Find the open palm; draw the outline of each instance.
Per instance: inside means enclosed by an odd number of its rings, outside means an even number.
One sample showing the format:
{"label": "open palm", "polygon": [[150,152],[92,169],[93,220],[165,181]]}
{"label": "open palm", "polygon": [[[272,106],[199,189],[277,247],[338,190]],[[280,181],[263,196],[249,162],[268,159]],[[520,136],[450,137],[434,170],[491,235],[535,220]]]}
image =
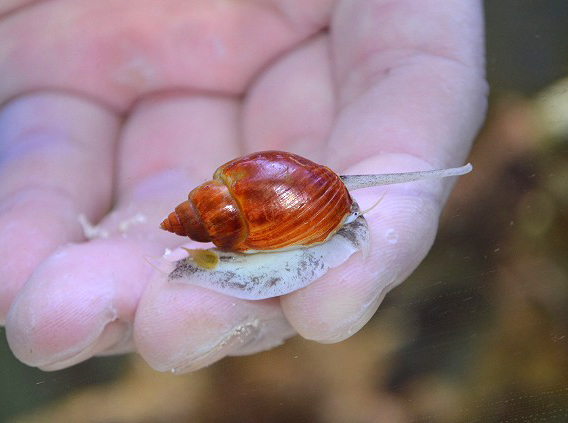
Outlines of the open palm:
{"label": "open palm", "polygon": [[[212,1],[66,0],[40,1],[10,0],[0,7],[0,278],[0,322],[5,322],[9,344],[19,360],[50,371],[66,367],[95,355],[137,351],[156,369],[183,372],[199,368],[229,354],[246,354],[275,346],[295,333],[324,343],[347,339],[367,322],[388,290],[406,278],[426,254],[434,238],[439,214],[449,190],[449,181],[422,182],[390,188],[387,196],[368,218],[372,233],[371,253],[365,259],[359,254],[306,288],[279,298],[259,301],[238,300],[198,287],[149,282],[153,269],[145,260],[185,241],[158,229],[161,219],[220,164],[242,154],[258,150],[277,149],[292,151],[346,174],[418,170],[461,164],[486,110],[480,2],[412,1]],[[78,216],[99,223],[97,237],[87,241]],[[370,189],[355,195],[363,206],[377,199],[382,190]]]}

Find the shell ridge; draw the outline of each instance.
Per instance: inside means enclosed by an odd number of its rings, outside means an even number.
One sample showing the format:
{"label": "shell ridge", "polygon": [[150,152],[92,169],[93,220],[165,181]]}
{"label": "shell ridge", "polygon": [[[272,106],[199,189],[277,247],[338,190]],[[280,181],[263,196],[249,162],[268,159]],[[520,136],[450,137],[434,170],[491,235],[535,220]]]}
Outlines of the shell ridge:
{"label": "shell ridge", "polygon": [[[309,245],[325,241],[329,236],[334,234],[344,219],[345,215],[340,219],[334,219],[334,213],[338,206],[342,206],[340,199],[343,194],[344,184],[335,173],[324,167],[315,169],[318,175],[320,180],[327,177],[325,183],[321,183],[318,190],[314,192],[313,198],[315,198],[310,207],[306,207],[302,210],[292,219],[280,225],[274,225],[258,234],[254,243],[262,242],[264,245],[268,239],[271,245],[270,249],[277,249],[283,246],[295,246]],[[274,237],[274,227],[278,228],[281,235]],[[302,218],[306,215],[310,218],[302,222]],[[326,213],[318,221],[316,217],[321,216],[321,213]],[[335,207],[328,207],[331,203]],[[314,205],[317,210],[314,214]],[[325,195],[330,192],[333,195]],[[309,236],[304,236],[307,232]],[[345,214],[349,213],[348,209]]]}
{"label": "shell ridge", "polygon": [[246,240],[247,240],[250,233],[249,223],[245,217],[243,207],[237,196],[233,195],[232,185],[228,178],[223,174],[222,170],[223,165],[215,171],[214,177],[220,181],[225,187],[229,195],[232,199],[237,209],[240,221],[241,221],[244,229],[243,233],[244,235],[240,241],[233,247],[238,251],[240,245],[247,246]]}
{"label": "shell ridge", "polygon": [[[188,200],[186,200],[189,204],[191,211],[200,225],[204,228],[206,229],[207,228],[201,217],[201,215],[196,208],[193,202],[193,200],[188,198]],[[182,222],[182,225],[187,234],[187,231],[185,227]]]}
{"label": "shell ridge", "polygon": [[[274,236],[276,228],[282,232],[286,232],[286,228],[297,226],[298,219],[310,211],[310,207],[303,207],[294,218],[293,220],[289,220],[285,222],[273,222],[271,223],[261,230],[256,231],[251,240],[251,244],[254,245],[260,243],[264,244],[267,240],[271,242],[270,248],[273,249],[279,248],[280,244],[289,244],[293,245],[297,238],[301,237],[295,234],[295,238],[289,232],[282,236],[276,237]],[[284,242],[275,242],[283,238],[284,238]],[[320,189],[325,191],[325,185]]]}
{"label": "shell ridge", "polygon": [[[271,241],[278,245],[278,241],[281,240],[292,245],[302,238],[302,236],[306,231],[306,229],[314,228],[310,223],[312,219],[301,222],[302,218],[311,211],[311,207],[305,207],[295,216],[293,220],[290,220],[284,224],[276,226],[281,230],[282,234],[278,237],[270,237]],[[319,208],[317,212],[309,217],[317,216],[321,212],[322,208]],[[318,196],[318,200],[311,205],[314,206],[318,205],[317,201],[324,196]],[[275,232],[271,229],[267,234],[268,235]],[[294,230],[286,230],[289,228],[294,228]],[[325,187],[323,187],[321,191],[325,191]],[[315,226],[319,226],[317,223]]]}
{"label": "shell ridge", "polygon": [[[303,225],[299,226],[297,221],[307,213],[313,210],[313,208],[306,208],[296,216],[295,220],[288,223],[285,227],[295,227],[295,230],[286,231],[286,235],[285,239],[301,238],[302,234],[305,230],[302,226],[309,228],[325,227],[330,225],[324,220],[333,213],[336,207],[327,207],[334,202],[337,204],[337,199],[343,193],[339,190],[336,190],[339,181],[342,185],[341,181],[334,178],[331,185],[323,184],[314,196],[316,199],[313,205],[317,206],[317,211],[309,216],[311,220],[306,220]],[[316,217],[321,217],[317,222],[313,223]],[[323,199],[327,200],[323,204],[319,204]],[[329,192],[333,194],[330,196],[325,196]],[[326,213],[322,218],[321,215],[325,211]],[[340,184],[338,188],[342,188]]]}

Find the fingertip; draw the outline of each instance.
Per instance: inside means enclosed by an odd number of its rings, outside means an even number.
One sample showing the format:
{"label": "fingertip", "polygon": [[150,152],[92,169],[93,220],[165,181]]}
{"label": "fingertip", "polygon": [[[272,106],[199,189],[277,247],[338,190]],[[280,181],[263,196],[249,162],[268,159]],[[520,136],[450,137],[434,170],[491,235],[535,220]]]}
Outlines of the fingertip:
{"label": "fingertip", "polygon": [[111,305],[110,298],[92,290],[82,291],[58,291],[47,286],[39,287],[38,277],[34,273],[26,285],[34,289],[24,289],[12,304],[6,320],[6,334],[8,343],[15,356],[25,364],[47,370],[57,370],[83,361],[117,343],[122,334],[116,330],[117,312]]}
{"label": "fingertip", "polygon": [[168,281],[166,273],[155,271],[140,301],[134,324],[134,338],[139,352],[152,368],[159,371],[169,371],[175,373],[185,373],[193,371],[213,363],[228,355],[246,354],[270,348],[281,343],[293,334],[293,330],[287,322],[282,313],[277,299],[257,301],[247,301],[234,298],[200,287]]}
{"label": "fingertip", "polygon": [[231,328],[229,316],[237,305],[235,300],[199,287],[188,286],[172,283],[167,280],[167,273],[155,271],[141,299],[134,322],[134,339],[139,353],[152,368],[159,371],[184,372],[197,369],[222,358],[226,353],[219,345]]}
{"label": "fingertip", "polygon": [[282,308],[289,322],[302,337],[322,343],[333,343],[341,341],[356,333],[373,315],[383,297],[384,287],[378,286],[375,279],[365,268],[365,260],[360,252],[352,256],[344,265],[330,270],[326,275],[305,288],[287,295],[281,298]]}
{"label": "fingertip", "polygon": [[[12,304],[6,319],[6,332],[9,345],[16,357],[26,364],[48,370],[55,370],[70,366],[98,354],[111,352],[123,352],[129,349],[133,316],[141,288],[136,287],[143,282],[143,274],[136,275],[133,251],[137,251],[133,245],[124,245],[117,241],[100,240],[85,244],[72,244],[60,249],[40,265],[32,274]],[[139,261],[144,262],[140,254]]]}
{"label": "fingertip", "polygon": [[3,200],[0,212],[0,255],[3,259],[0,265],[1,282],[0,287],[0,324],[4,324],[10,305],[34,269],[59,246],[73,240],[78,240],[83,237],[78,222],[73,219],[73,208],[69,201],[55,195],[46,195],[36,191],[26,190]]}

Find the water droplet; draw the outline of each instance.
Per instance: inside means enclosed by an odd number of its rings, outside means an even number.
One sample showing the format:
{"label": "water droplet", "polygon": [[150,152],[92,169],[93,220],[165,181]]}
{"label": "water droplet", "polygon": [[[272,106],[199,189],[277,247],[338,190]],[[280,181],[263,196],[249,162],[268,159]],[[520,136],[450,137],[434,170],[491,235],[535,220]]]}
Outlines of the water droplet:
{"label": "water droplet", "polygon": [[398,241],[398,235],[394,229],[388,229],[385,233],[385,237],[386,241],[390,244],[396,244]]}

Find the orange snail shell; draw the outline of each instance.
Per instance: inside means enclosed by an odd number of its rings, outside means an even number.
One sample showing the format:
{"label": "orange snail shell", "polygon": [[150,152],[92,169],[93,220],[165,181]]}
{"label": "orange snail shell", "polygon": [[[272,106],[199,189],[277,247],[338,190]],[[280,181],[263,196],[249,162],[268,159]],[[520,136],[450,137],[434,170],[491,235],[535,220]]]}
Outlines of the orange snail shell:
{"label": "orange snail shell", "polygon": [[239,252],[254,251],[268,251],[299,246],[308,246],[324,242],[341,228],[352,211],[353,202],[347,189],[338,175],[328,168],[291,153],[276,151],[264,151],[237,158],[219,167],[213,175],[213,179],[197,187],[190,192],[187,200],[178,205],[161,224],[162,229],[202,242],[212,241],[216,246],[224,250]]}

